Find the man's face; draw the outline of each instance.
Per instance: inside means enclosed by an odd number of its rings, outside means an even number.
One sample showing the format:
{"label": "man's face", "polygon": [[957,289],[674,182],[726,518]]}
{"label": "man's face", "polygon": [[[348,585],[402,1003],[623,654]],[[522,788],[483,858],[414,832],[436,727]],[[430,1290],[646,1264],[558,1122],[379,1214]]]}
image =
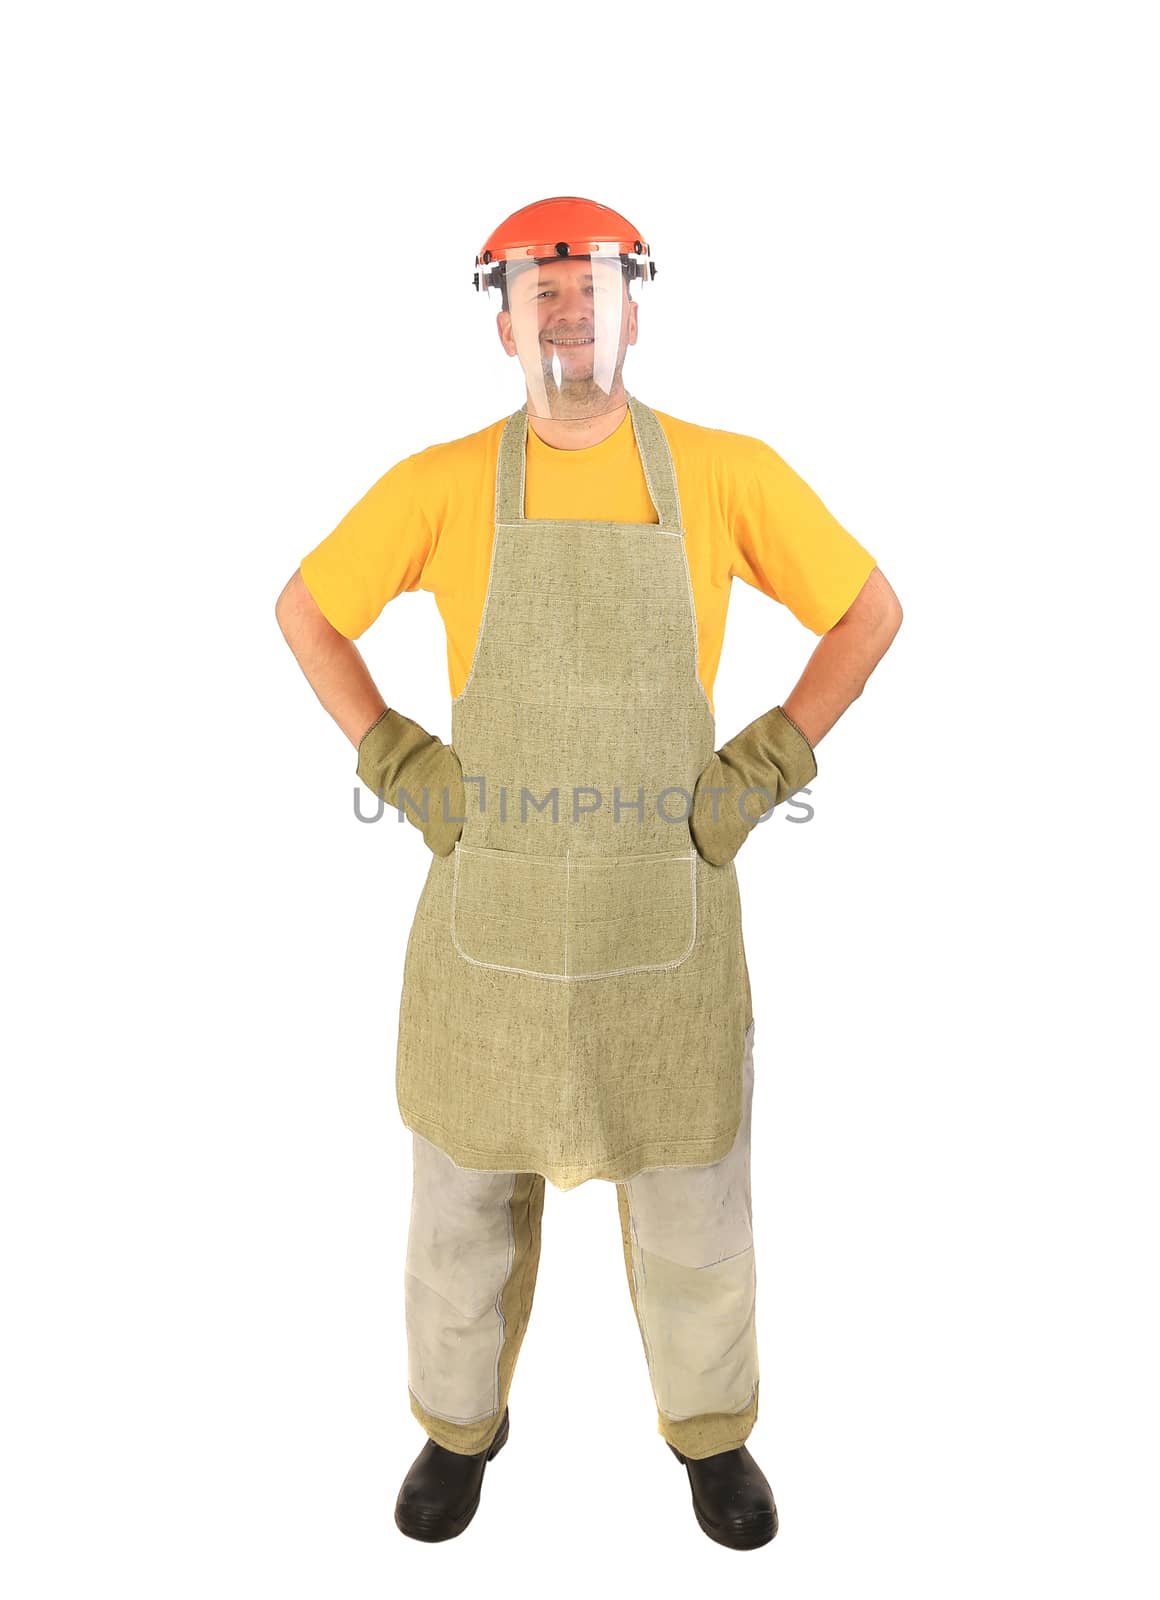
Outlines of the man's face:
{"label": "man's face", "polygon": [[542,384],[549,395],[558,394],[579,403],[586,392],[607,395],[617,387],[627,346],[637,341],[637,304],[631,300],[619,259],[561,258],[507,269],[509,310],[497,314],[499,337],[507,354],[520,358],[531,390]]}

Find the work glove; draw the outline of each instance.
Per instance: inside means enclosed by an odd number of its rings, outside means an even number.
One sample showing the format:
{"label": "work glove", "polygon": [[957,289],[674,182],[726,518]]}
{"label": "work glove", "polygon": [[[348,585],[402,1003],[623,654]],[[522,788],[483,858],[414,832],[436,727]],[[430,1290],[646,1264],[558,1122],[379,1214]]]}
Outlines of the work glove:
{"label": "work glove", "polygon": [[[462,832],[462,821],[456,820],[464,815],[464,790],[461,764],[453,748],[425,731],[420,725],[392,709],[387,709],[362,737],[358,747],[357,776],[387,803],[398,808],[400,792],[407,791],[403,806],[405,818],[420,829],[429,848],[438,856],[450,855]],[[421,809],[428,811],[424,822]]]}
{"label": "work glove", "polygon": [[[713,865],[727,866],[762,815],[814,778],[817,772],[813,749],[801,731],[777,706],[753,722],[715,753],[696,781],[689,821],[690,831],[699,854]],[[745,795],[747,788],[762,791]],[[714,797],[712,789],[725,790]]]}

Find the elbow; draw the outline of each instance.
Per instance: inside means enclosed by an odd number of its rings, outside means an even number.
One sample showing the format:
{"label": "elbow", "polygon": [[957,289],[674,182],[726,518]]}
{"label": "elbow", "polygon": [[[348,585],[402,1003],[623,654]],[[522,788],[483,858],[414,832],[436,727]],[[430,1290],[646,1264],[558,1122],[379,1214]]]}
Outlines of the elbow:
{"label": "elbow", "polygon": [[318,605],[298,569],[285,585],[275,604],[276,620],[288,644],[296,651],[306,645],[316,643],[323,645],[348,638],[329,621]]}
{"label": "elbow", "polygon": [[885,652],[899,631],[903,618],[902,606],[894,590],[879,569],[875,569],[865,591],[868,601],[867,613],[876,642]]}
{"label": "elbow", "polygon": [[284,637],[288,637],[289,631],[290,606],[287,599],[287,590],[283,589],[278,596],[274,608],[276,621]]}
{"label": "elbow", "polygon": [[892,593],[889,601],[876,621],[872,641],[875,665],[882,659],[890,648],[901,626],[903,618],[902,607]]}
{"label": "elbow", "polygon": [[275,618],[283,635],[288,641],[296,630],[295,625],[302,613],[304,596],[309,597],[299,570],[295,570],[279,594],[275,603]]}

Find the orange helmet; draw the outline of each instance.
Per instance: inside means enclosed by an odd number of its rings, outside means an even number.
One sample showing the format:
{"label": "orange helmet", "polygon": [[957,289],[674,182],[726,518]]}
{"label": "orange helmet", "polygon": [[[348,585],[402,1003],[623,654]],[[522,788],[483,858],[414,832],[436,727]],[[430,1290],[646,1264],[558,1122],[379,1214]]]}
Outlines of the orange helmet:
{"label": "orange helmet", "polygon": [[620,256],[626,280],[655,278],[656,267],[638,231],[621,214],[595,201],[572,196],[548,198],[521,208],[503,221],[488,238],[477,255],[473,283],[476,290],[505,289],[506,263],[574,256]]}

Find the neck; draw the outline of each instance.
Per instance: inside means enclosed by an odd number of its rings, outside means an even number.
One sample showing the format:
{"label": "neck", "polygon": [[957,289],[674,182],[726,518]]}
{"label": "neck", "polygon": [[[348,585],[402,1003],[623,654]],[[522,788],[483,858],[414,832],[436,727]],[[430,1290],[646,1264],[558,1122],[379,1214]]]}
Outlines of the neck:
{"label": "neck", "polygon": [[593,417],[565,421],[533,416],[529,410],[528,423],[539,438],[551,447],[570,450],[590,447],[601,442],[615,432],[625,417],[628,408],[626,401],[613,410]]}

